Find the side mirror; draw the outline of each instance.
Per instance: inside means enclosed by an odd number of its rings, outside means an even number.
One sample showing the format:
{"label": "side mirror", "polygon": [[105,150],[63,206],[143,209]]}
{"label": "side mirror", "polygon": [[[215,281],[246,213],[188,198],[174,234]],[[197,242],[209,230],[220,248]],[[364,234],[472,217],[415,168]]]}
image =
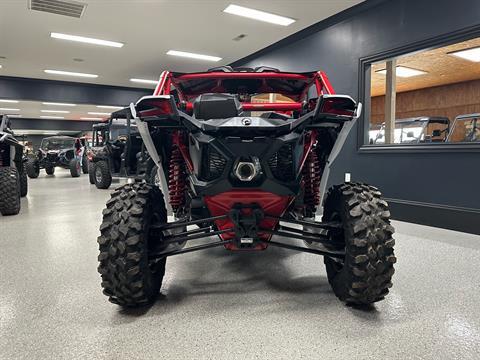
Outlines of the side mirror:
{"label": "side mirror", "polygon": [[432,131],[432,137],[438,137],[442,136],[442,131],[438,129],[436,129]]}
{"label": "side mirror", "polygon": [[408,133],[407,131],[407,137],[410,138],[415,137],[415,135],[413,131],[409,131]]}

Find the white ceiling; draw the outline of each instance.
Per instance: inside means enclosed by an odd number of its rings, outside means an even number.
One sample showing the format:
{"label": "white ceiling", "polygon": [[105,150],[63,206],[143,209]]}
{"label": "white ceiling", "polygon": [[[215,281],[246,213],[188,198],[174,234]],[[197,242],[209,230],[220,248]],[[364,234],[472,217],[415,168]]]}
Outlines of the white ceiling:
{"label": "white ceiling", "polygon": [[[0,75],[85,82],[110,85],[137,87],[149,87],[129,82],[130,78],[157,79],[161,71],[165,69],[176,71],[198,71],[232,62],[263,48],[315,23],[363,1],[357,0],[169,0],[83,0],[88,4],[85,14],[79,19],[29,10],[27,6],[28,0],[0,0],[0,58]],[[221,12],[231,3],[290,17],[298,20],[291,25],[284,27],[228,14]],[[114,48],[84,44],[49,38],[52,31],[126,43],[123,48]],[[186,51],[223,57],[220,62],[210,62],[174,57],[164,54],[170,49]],[[43,73],[44,68],[98,74],[99,78],[93,79],[55,76]],[[240,42],[231,40],[241,34],[247,34]],[[84,59],[77,63],[74,58]]]}
{"label": "white ceiling", "polygon": [[[21,118],[28,118],[32,119],[41,118],[42,116],[49,117],[64,117],[64,119],[60,119],[50,118],[50,120],[73,120],[96,121],[101,121],[109,117],[110,113],[118,109],[112,109],[98,108],[97,105],[102,105],[104,104],[99,104],[68,106],[46,105],[41,102],[33,101],[27,101],[19,100],[19,103],[5,103],[0,101],[0,114],[10,115],[12,119],[19,118],[12,115],[21,115]],[[104,114],[88,114],[89,112],[102,113]],[[96,119],[83,119],[81,118],[98,118]],[[2,110],[4,109],[12,109],[10,110]],[[44,112],[46,110],[49,112]]]}

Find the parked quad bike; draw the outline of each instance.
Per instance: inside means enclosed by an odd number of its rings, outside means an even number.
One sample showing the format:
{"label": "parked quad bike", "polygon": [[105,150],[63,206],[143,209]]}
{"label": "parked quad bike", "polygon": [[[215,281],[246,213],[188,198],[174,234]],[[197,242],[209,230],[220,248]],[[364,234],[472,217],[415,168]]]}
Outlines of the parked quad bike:
{"label": "parked quad bike", "polygon": [[57,167],[68,169],[72,177],[79,177],[83,173],[88,173],[88,159],[84,150],[80,161],[76,155],[78,149],[76,144],[81,144],[80,139],[67,136],[52,136],[43,139],[40,147],[35,156],[28,159],[26,166],[28,177],[33,178],[38,178],[41,169],[45,169],[46,175],[54,175],[55,169]]}
{"label": "parked quad bike", "polygon": [[90,184],[95,184],[98,189],[108,189],[112,182],[113,177],[134,177],[143,176],[142,171],[143,167],[142,158],[138,155],[142,153],[142,141],[137,129],[135,122],[131,120],[130,110],[127,108],[112,113],[110,119],[104,123],[93,124],[93,145],[88,154],[89,165],[88,166],[89,180]]}
{"label": "parked quad bike", "polygon": [[28,181],[24,166],[23,154],[24,148],[14,136],[10,126],[10,119],[5,115],[3,115],[0,124],[0,213],[3,215],[15,215],[19,213],[21,207],[20,198],[26,196],[28,192]]}
{"label": "parked quad bike", "polygon": [[[383,299],[389,292],[395,262],[393,232],[388,205],[377,188],[362,183],[347,183],[333,186],[326,192],[329,170],[361,110],[351,97],[336,95],[324,72],[288,73],[265,67],[254,69],[220,67],[201,73],[190,74],[163,72],[153,96],[144,97],[130,108],[146,147],[157,168],[158,186],[141,181],[119,187],[113,192],[104,210],[98,241],[100,249],[99,264],[103,290],[111,302],[127,307],[141,306],[153,302],[160,290],[167,258],[171,256],[220,246],[231,251],[260,251],[272,246],[324,256],[328,279],[338,299],[350,304],[370,304]],[[284,98],[284,102],[264,102],[273,93]],[[304,241],[299,244],[277,240],[275,236]],[[323,202],[323,219],[317,222],[315,214]],[[167,207],[177,220],[167,222]],[[207,240],[199,244],[186,246],[199,239]]]}

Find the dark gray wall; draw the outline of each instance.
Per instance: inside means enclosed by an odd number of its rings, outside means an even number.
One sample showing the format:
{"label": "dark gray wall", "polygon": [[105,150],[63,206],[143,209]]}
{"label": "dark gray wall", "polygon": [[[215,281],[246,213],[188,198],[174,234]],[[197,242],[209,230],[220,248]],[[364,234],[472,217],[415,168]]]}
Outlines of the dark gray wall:
{"label": "dark gray wall", "polygon": [[121,87],[61,81],[0,76],[0,98],[20,100],[55,102],[71,102],[79,104],[92,104],[122,106],[126,106],[143,96],[152,94],[152,90],[148,89]]}
{"label": "dark gray wall", "polygon": [[[410,44],[480,25],[480,0],[392,0],[388,1],[368,1],[311,27],[270,47],[232,64],[236,66],[272,66],[287,71],[308,71],[320,69],[326,71],[336,91],[359,98],[359,59]],[[362,153],[358,151],[357,129],[353,129],[333,168],[330,183],[342,183],[345,172],[352,172],[352,181],[362,181],[377,185],[390,200],[393,216],[400,219],[466,231],[480,233],[480,192],[478,186],[480,175],[480,153],[469,151],[445,151],[440,153],[422,149],[415,153],[401,152]]]}

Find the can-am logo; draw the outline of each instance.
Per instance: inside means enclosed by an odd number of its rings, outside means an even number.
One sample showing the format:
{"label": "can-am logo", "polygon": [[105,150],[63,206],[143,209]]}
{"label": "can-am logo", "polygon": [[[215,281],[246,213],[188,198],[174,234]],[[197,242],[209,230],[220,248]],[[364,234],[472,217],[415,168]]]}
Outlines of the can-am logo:
{"label": "can-am logo", "polygon": [[243,118],[242,120],[242,124],[246,126],[252,125],[251,124],[252,122],[250,118]]}

